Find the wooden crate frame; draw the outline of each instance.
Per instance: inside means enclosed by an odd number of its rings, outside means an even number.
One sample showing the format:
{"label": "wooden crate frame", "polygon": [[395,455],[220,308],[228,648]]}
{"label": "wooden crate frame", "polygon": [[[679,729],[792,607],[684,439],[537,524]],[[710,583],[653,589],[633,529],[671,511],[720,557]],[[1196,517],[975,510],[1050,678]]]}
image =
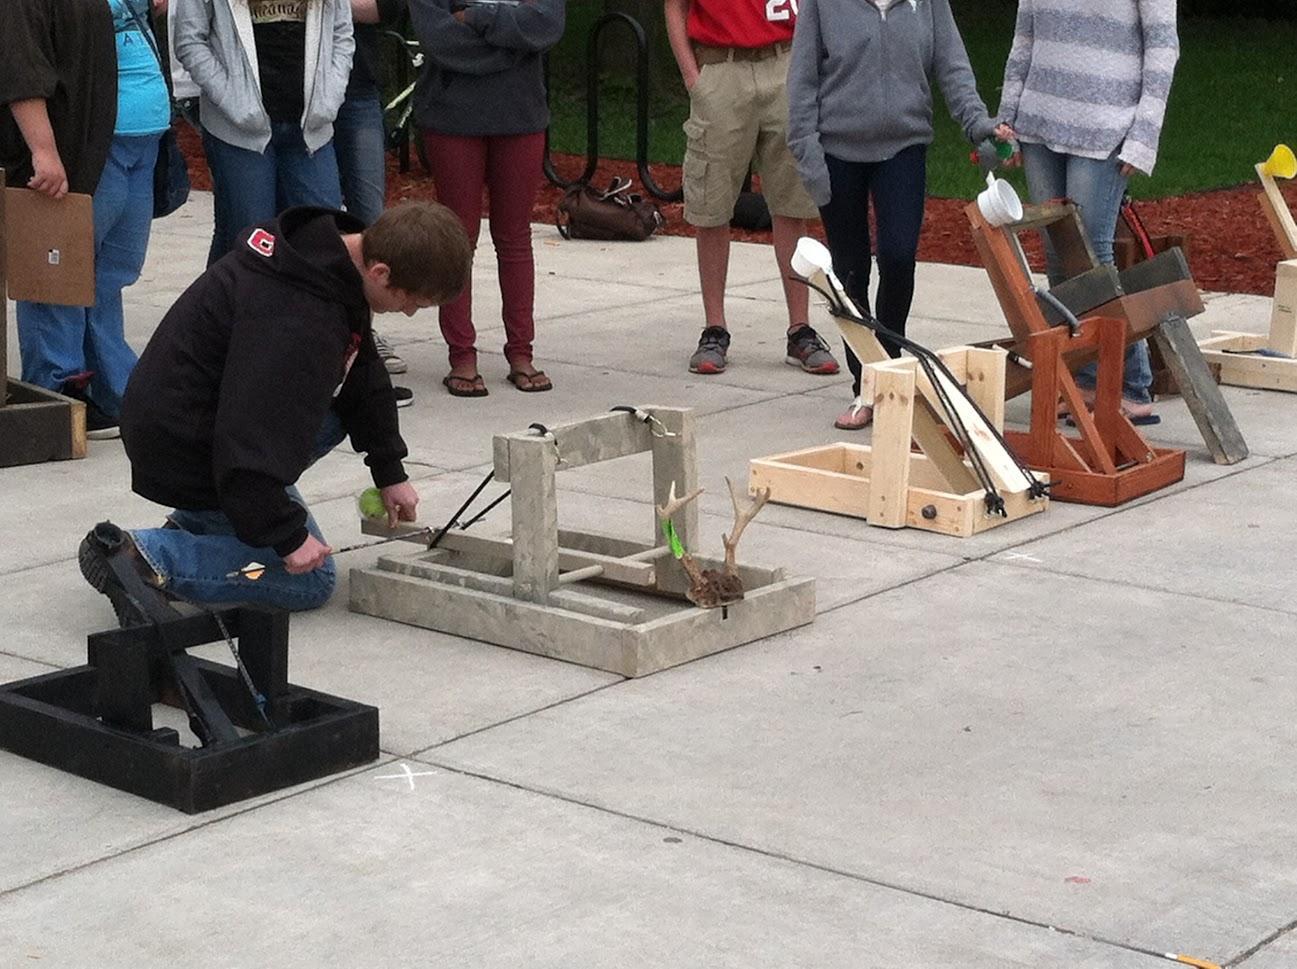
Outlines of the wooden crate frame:
{"label": "wooden crate frame", "polygon": [[[945,437],[928,442],[942,451],[941,462],[912,450],[918,402],[932,402],[933,390],[912,358],[869,364],[863,371],[862,394],[874,403],[873,439],[870,445],[839,443],[751,460],[749,491],[770,488],[773,502],[862,518],[881,528],[909,527],[964,538],[1047,509],[1048,497],[1033,498],[1021,478],[1004,471],[997,482],[1007,515],[987,513],[984,489],[956,491],[945,471],[952,458],[962,464],[967,477],[973,477],[972,469]],[[1005,351],[958,346],[939,352],[948,369],[999,432],[1003,427]]]}
{"label": "wooden crate frame", "polygon": [[[746,591],[744,600],[716,609],[698,609],[683,597],[690,583],[653,518],[653,541],[647,543],[594,533],[558,529],[555,472],[643,452],[652,452],[654,504],[664,504],[672,488],[681,496],[697,488],[695,421],[690,409],[647,407],[551,427],[542,437],[530,432],[494,437],[494,476],[512,488],[512,539],[499,539],[448,531],[436,550],[381,558],[376,568],[352,570],[349,603],[354,611],[580,664],[630,677],[641,676],[810,623],[815,615],[814,579],[750,565],[738,566]],[[692,550],[699,542],[697,506],[690,503],[671,519],[681,543]],[[368,534],[401,535],[426,545],[428,529],[415,523],[389,530],[384,522],[367,521],[362,527]],[[659,616],[636,604],[634,596],[617,599],[616,588],[670,600],[670,610]],[[722,562],[694,555],[701,568],[719,568]]]}
{"label": "wooden crate frame", "polygon": [[[1209,338],[1198,343],[1203,356],[1209,363],[1219,367],[1220,382],[1229,385],[1297,393],[1297,223],[1273,176],[1265,172],[1263,164],[1257,164],[1256,171],[1263,190],[1258,198],[1284,258],[1276,267],[1276,278],[1269,333],[1262,335],[1231,331],[1213,331]],[[1285,356],[1256,355],[1257,350],[1270,350]]]}

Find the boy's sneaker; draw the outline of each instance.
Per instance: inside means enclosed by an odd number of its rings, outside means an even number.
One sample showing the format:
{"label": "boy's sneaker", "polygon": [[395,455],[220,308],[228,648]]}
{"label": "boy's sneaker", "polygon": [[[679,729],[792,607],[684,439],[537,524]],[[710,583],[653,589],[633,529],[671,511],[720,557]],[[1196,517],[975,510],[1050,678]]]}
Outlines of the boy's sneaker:
{"label": "boy's sneaker", "polygon": [[414,395],[412,391],[408,388],[400,386],[393,386],[394,393],[397,407],[402,408],[412,405]]}
{"label": "boy's sneaker", "polygon": [[726,356],[730,341],[730,333],[723,327],[710,326],[702,330],[697,349],[690,359],[689,364],[690,372],[701,374],[720,374],[726,369]]}
{"label": "boy's sneaker", "polygon": [[798,366],[806,372],[819,375],[831,375],[839,373],[839,366],[825,342],[810,325],[804,325],[788,332],[786,363]]}
{"label": "boy's sneaker", "polygon": [[401,374],[407,372],[408,366],[401,357],[397,354],[389,343],[376,331],[372,331],[372,336],[378,353],[389,374]]}
{"label": "boy's sneaker", "polygon": [[[109,598],[121,628],[149,624],[151,619],[140,599],[147,596],[157,596],[160,601],[167,601],[159,586],[159,579],[138,551],[130,535],[106,520],[95,526],[82,541],[78,550],[78,563],[84,578],[97,591]],[[138,586],[130,590],[114,570],[110,559],[125,556],[127,567],[140,577]]]}

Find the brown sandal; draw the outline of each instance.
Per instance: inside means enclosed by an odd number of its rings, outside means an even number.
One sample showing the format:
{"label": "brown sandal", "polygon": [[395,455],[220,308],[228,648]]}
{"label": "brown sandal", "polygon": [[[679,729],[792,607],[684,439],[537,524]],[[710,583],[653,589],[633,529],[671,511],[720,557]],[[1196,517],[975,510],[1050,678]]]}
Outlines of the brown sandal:
{"label": "brown sandal", "polygon": [[465,377],[452,373],[443,378],[443,384],[451,396],[460,397],[484,397],[489,393],[480,374],[476,374],[471,377]]}
{"label": "brown sandal", "polygon": [[544,371],[534,369],[530,371],[512,369],[506,379],[520,391],[525,393],[546,392],[553,389],[552,383]]}

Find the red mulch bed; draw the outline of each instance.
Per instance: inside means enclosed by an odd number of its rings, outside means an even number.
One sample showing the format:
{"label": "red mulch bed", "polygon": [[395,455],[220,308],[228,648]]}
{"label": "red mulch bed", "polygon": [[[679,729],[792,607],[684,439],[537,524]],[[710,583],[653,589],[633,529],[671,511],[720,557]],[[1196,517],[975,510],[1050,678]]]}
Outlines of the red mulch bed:
{"label": "red mulch bed", "polygon": [[[1255,184],[1139,203],[1137,208],[1151,235],[1188,234],[1189,259],[1197,284],[1204,290],[1271,295],[1273,291],[1275,263],[1282,257],[1257,200],[1259,189]],[[955,199],[929,198],[919,252],[920,260],[975,266],[980,265],[963,210],[966,202]],[[431,180],[412,156],[412,170],[401,175],[394,155],[389,155],[388,201],[436,197]],[[179,125],[180,144],[187,155],[194,188],[211,188],[199,138],[187,125]],[[533,221],[553,223],[555,207],[564,192],[545,182],[533,211]],[[604,160],[597,169],[594,184],[605,184],[614,176],[629,177],[638,185],[636,166],[631,161]],[[683,219],[680,204],[662,204],[666,221],[665,234],[685,236],[694,234]],[[680,166],[657,164],[649,166],[655,182],[666,190],[680,186]],[[583,156],[555,155],[552,162],[561,176],[576,177],[584,168]],[[770,243],[770,232],[735,231],[736,240]],[[1028,239],[1028,254],[1035,266],[1040,266],[1039,246]],[[1284,189],[1290,204],[1297,208],[1297,182]],[[818,224],[814,231],[823,238]]]}

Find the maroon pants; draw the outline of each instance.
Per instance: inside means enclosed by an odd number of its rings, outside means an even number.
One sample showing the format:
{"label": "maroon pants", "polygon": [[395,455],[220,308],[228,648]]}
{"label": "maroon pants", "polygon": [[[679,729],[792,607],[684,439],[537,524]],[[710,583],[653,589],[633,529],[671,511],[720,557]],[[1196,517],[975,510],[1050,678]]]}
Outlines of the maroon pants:
{"label": "maroon pants", "polygon": [[[489,194],[489,227],[497,259],[506,340],[504,353],[511,365],[531,362],[533,351],[534,262],[531,241],[530,215],[541,183],[544,146],[544,132],[516,135],[488,136],[456,136],[428,132],[423,136],[439,200],[457,215],[475,246],[481,224],[483,187]],[[470,285],[458,299],[439,308],[439,324],[449,348],[450,366],[477,365]]]}

